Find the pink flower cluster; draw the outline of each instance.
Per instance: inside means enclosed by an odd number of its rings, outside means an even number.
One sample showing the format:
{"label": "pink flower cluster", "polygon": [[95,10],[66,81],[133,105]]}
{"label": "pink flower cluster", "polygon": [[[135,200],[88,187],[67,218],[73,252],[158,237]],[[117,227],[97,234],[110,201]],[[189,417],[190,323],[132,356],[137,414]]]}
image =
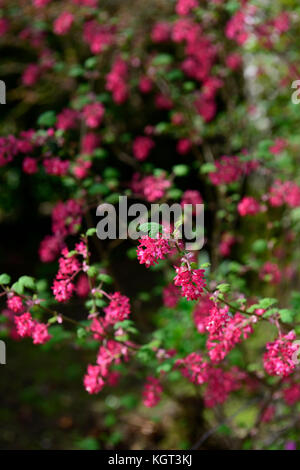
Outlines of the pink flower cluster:
{"label": "pink flower cluster", "polygon": [[148,267],[152,266],[157,263],[159,259],[163,259],[171,250],[169,243],[170,242],[158,233],[156,238],[152,238],[147,235],[143,236],[139,240],[139,246],[137,249],[137,257],[140,263],[140,264],[144,264]]}
{"label": "pink flower cluster", "polygon": [[228,353],[239,343],[243,340],[247,339],[253,332],[252,324],[257,322],[257,317],[255,316],[248,318],[237,312],[234,316],[229,315],[229,306],[227,306],[220,308],[216,303],[211,310],[209,320],[207,324],[207,330],[209,334],[207,342],[207,347],[209,352],[209,356],[212,362],[217,363],[223,360]]}
{"label": "pink flower cluster", "polygon": [[238,211],[241,216],[254,215],[261,211],[261,206],[257,200],[256,202],[256,199],[252,197],[244,197],[238,204]]}
{"label": "pink flower cluster", "polygon": [[17,140],[14,136],[10,135],[6,137],[0,137],[0,167],[4,166],[13,160],[14,156],[17,154],[18,146]]}
{"label": "pink flower cluster", "polygon": [[278,338],[273,342],[267,343],[266,347],[266,351],[263,357],[264,368],[269,375],[276,376],[286,377],[290,375],[294,370],[297,362],[295,358],[299,349],[299,344],[295,343],[296,335],[293,330],[287,334]]}
{"label": "pink flower cluster", "polygon": [[202,334],[207,332],[207,327],[210,317],[210,312],[214,306],[214,302],[210,299],[210,294],[204,294],[199,300],[195,307],[193,314],[194,322],[199,333],[203,333]]}
{"label": "pink flower cluster", "polygon": [[114,98],[115,103],[120,104],[124,103],[127,99],[129,94],[127,82],[128,78],[128,68],[127,64],[123,59],[119,57],[114,62],[111,70],[106,78],[106,89],[112,92],[113,100]]}
{"label": "pink flower cluster", "polygon": [[7,307],[11,310],[16,313],[21,313],[24,308],[22,300],[22,298],[16,295],[8,295],[7,302]]}
{"label": "pink flower cluster", "polygon": [[83,380],[85,388],[89,394],[96,394],[101,391],[105,384],[105,379],[111,386],[115,381],[110,380],[113,373],[109,370],[113,364],[120,364],[122,356],[126,360],[128,356],[128,348],[114,340],[107,340],[105,345],[100,346],[97,357],[97,365],[88,365],[87,372]]}
{"label": "pink flower cluster", "polygon": [[232,234],[225,232],[222,236],[219,248],[219,251],[222,256],[225,257],[229,256],[231,251],[232,246],[235,244],[236,240],[236,238]]}
{"label": "pink flower cluster", "polygon": [[52,158],[47,158],[43,161],[43,165],[47,174],[57,176],[64,176],[67,174],[70,164],[71,163],[67,160],[62,160],[58,157],[50,157]]}
{"label": "pink flower cluster", "polygon": [[218,404],[224,403],[232,391],[239,389],[241,385],[241,381],[245,378],[245,374],[235,367],[234,367],[229,371],[223,371],[222,369],[216,368],[209,363],[203,360],[201,354],[197,353],[192,353],[183,359],[176,360],[175,367],[180,367],[182,375],[196,385],[200,385],[207,384],[204,394],[205,407],[212,407]]}
{"label": "pink flower cluster", "polygon": [[67,33],[70,29],[72,25],[74,20],[74,16],[71,13],[67,12],[63,12],[55,21],[53,27],[55,34],[59,35],[63,35]]}
{"label": "pink flower cluster", "polygon": [[175,267],[176,272],[176,276],[174,278],[174,284],[181,287],[181,295],[187,298],[187,300],[197,300],[203,294],[203,288],[207,285],[204,277],[205,269],[189,269],[187,266]]}
{"label": "pink flower cluster", "polygon": [[88,43],[92,53],[97,54],[101,53],[108,47],[113,44],[114,40],[114,35],[112,29],[108,26],[100,25],[97,21],[93,20],[88,20],[84,25],[84,29],[83,34],[84,40]]}
{"label": "pink flower cluster", "polygon": [[151,150],[154,146],[154,142],[151,138],[143,136],[141,136],[135,138],[133,144],[133,153],[136,159],[140,161],[144,161],[148,156]]}
{"label": "pink flower cluster", "polygon": [[83,109],[83,116],[85,120],[86,124],[89,128],[96,128],[101,124],[105,111],[104,107],[102,103],[97,102],[95,103],[87,104]]}
{"label": "pink flower cluster", "polygon": [[267,261],[262,267],[260,270],[259,274],[259,278],[262,280],[266,280],[272,284],[276,285],[276,284],[280,283],[281,279],[281,273],[279,268],[277,264]]}
{"label": "pink flower cluster", "polygon": [[14,319],[17,331],[20,337],[24,338],[25,337],[31,337],[34,344],[43,344],[51,339],[51,337],[48,332],[48,325],[43,323],[38,322],[34,320],[29,312],[27,312],[19,316],[15,316]]}
{"label": "pink flower cluster", "polygon": [[62,255],[59,259],[59,270],[57,274],[52,287],[55,298],[60,302],[64,302],[70,299],[75,289],[75,286],[72,280],[81,269],[81,265],[76,256],[69,256],[69,252],[65,247],[61,253]]}
{"label": "pink flower cluster", "polygon": [[80,203],[74,199],[70,199],[64,203],[59,201],[52,211],[52,230],[53,234],[44,238],[40,245],[39,252],[40,257],[43,262],[51,262],[57,257],[63,245],[64,240],[68,235],[75,234],[81,224],[82,216],[82,208]]}
{"label": "pink flower cluster", "polygon": [[180,295],[178,288],[172,283],[163,288],[163,304],[168,308],[175,308],[178,302]]}
{"label": "pink flower cluster", "polygon": [[131,188],[134,193],[139,196],[144,197],[147,201],[152,202],[156,201],[160,199],[164,196],[166,190],[171,186],[171,182],[164,177],[163,175],[159,176],[155,176],[151,175],[143,177],[138,173],[135,173],[131,182]]}
{"label": "pink flower cluster", "polygon": [[285,203],[292,208],[299,207],[300,205],[300,188],[295,182],[289,181],[284,182],[277,180],[274,185],[270,189],[268,197],[271,206],[276,207],[283,205]]}
{"label": "pink flower cluster", "polygon": [[161,399],[161,395],[163,391],[163,389],[158,379],[154,378],[156,377],[149,376],[144,387],[143,394],[143,404],[147,407],[153,407],[157,405]]}
{"label": "pink flower cluster", "polygon": [[219,160],[214,163],[216,168],[213,172],[209,173],[209,177],[212,184],[216,185],[225,184],[229,184],[238,180],[242,177],[243,174],[247,174],[251,171],[256,169],[258,165],[256,161],[246,162],[241,161],[238,156],[222,156]]}
{"label": "pink flower cluster", "polygon": [[191,10],[198,7],[198,0],[177,0],[176,8],[176,12],[179,16],[180,15],[184,16],[189,14]]}
{"label": "pink flower cluster", "polygon": [[299,402],[300,402],[300,384],[298,383],[290,382],[287,388],[284,388],[283,393],[284,401],[285,401],[287,405],[292,406]]}
{"label": "pink flower cluster", "polygon": [[115,292],[111,297],[110,302],[108,306],[104,308],[105,315],[105,322],[112,325],[118,322],[121,322],[128,318],[130,314],[130,303],[128,297],[120,294],[120,292]]}
{"label": "pink flower cluster", "polygon": [[57,121],[56,125],[57,129],[64,130],[68,130],[76,128],[76,127],[78,123],[79,115],[78,111],[72,109],[66,108],[65,107],[57,116]]}

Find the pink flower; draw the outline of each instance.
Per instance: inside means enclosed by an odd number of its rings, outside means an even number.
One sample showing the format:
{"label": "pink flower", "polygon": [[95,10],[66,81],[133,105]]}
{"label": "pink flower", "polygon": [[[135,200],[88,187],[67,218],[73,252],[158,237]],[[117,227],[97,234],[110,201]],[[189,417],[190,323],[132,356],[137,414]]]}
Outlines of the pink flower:
{"label": "pink flower", "polygon": [[173,105],[173,102],[170,97],[167,96],[162,94],[157,94],[155,97],[155,104],[156,108],[163,110],[168,110],[172,109]]}
{"label": "pink flower", "polygon": [[56,123],[57,128],[63,130],[67,130],[76,128],[78,121],[78,113],[76,110],[65,108],[57,117],[57,125]]}
{"label": "pink flower", "polygon": [[290,18],[288,13],[286,12],[281,12],[273,21],[274,27],[277,31],[279,33],[283,33],[289,30],[290,28]]}
{"label": "pink flower", "polygon": [[139,246],[137,250],[137,256],[140,264],[144,264],[148,267],[153,265],[158,262],[159,259],[163,259],[171,250],[168,240],[165,239],[160,235],[158,233],[157,238],[152,238],[147,235],[143,236],[139,241]]}
{"label": "pink flower", "polygon": [[200,95],[194,104],[199,115],[201,115],[205,122],[210,122],[214,117],[216,113],[216,106],[215,101],[211,99],[204,96],[206,95]]}
{"label": "pink flower", "polygon": [[163,390],[159,380],[153,377],[149,376],[143,390],[143,404],[147,407],[153,407],[157,405],[160,401],[161,399],[161,395],[163,392]]}
{"label": "pink flower", "polygon": [[94,103],[86,105],[83,109],[83,116],[86,122],[86,125],[91,128],[95,128],[99,126],[101,124],[105,111],[104,106],[100,103]]}
{"label": "pink flower", "polygon": [[269,261],[267,261],[262,267],[260,270],[259,275],[260,280],[264,280],[268,279],[270,283],[275,285],[279,283],[280,283],[281,278],[281,274],[278,265]]}
{"label": "pink flower", "polygon": [[10,296],[12,297],[8,297],[7,302],[7,306],[8,308],[16,313],[20,313],[23,309],[24,308],[23,305],[22,298],[18,296],[14,295]]}
{"label": "pink flower", "polygon": [[1,18],[0,21],[0,37],[4,36],[8,31],[9,29],[9,23],[6,18]]}
{"label": "pink flower", "polygon": [[186,139],[181,139],[177,142],[176,149],[179,154],[184,155],[188,153],[191,150],[192,144],[190,140],[185,138]]}
{"label": "pink flower", "polygon": [[74,19],[74,15],[68,12],[64,12],[55,20],[53,28],[56,35],[63,35],[67,33],[70,29],[73,23]]}
{"label": "pink flower", "polygon": [[141,174],[135,173],[132,180],[131,184],[131,188],[133,192],[137,195],[144,197],[147,201],[152,202],[156,201],[160,199],[164,196],[165,192],[171,185],[169,180],[165,179],[163,175],[159,176],[154,176],[150,175],[145,177],[141,177]]}
{"label": "pink flower", "polygon": [[62,279],[64,280],[54,280],[54,283],[52,288],[55,298],[60,302],[65,302],[70,299],[75,289],[75,287],[73,283],[67,280]]}
{"label": "pink flower", "polygon": [[192,205],[193,207],[193,213],[195,213],[199,212],[200,207],[196,207],[204,203],[201,195],[199,191],[195,190],[188,190],[183,193],[181,203],[182,208],[186,205]]}
{"label": "pink flower", "polygon": [[23,85],[28,86],[33,86],[38,80],[40,76],[41,72],[39,66],[35,64],[29,64],[23,73],[22,77],[22,81]]}
{"label": "pink flower", "polygon": [[106,327],[108,326],[106,323],[104,318],[98,318],[94,317],[90,329],[92,331],[94,339],[101,340],[102,340],[105,338],[106,334]]}
{"label": "pink flower", "polygon": [[46,6],[51,0],[33,0],[33,2],[34,6],[38,8],[42,8]]}
{"label": "pink flower", "polygon": [[151,32],[151,38],[153,42],[158,43],[165,42],[169,40],[171,31],[171,27],[170,23],[161,21],[154,24],[154,25]]}
{"label": "pink flower", "polygon": [[238,207],[238,211],[241,216],[252,215],[256,215],[259,211],[260,213],[261,208],[260,204],[252,197],[245,197],[239,202]]}
{"label": "pink flower", "polygon": [[114,101],[118,104],[122,104],[127,100],[128,96],[128,91],[129,91],[127,83],[128,77],[128,68],[127,64],[123,59],[119,57],[114,62],[112,68],[110,72],[106,78],[106,89],[112,92],[113,97]]}
{"label": "pink flower", "polygon": [[228,55],[226,59],[226,66],[232,70],[237,70],[242,64],[242,57],[237,53],[233,53],[229,55]]}
{"label": "pink flower", "polygon": [[142,76],[139,82],[139,88],[141,92],[146,94],[150,92],[152,92],[151,91],[153,87],[153,83],[151,79],[145,76]]}
{"label": "pink flower", "polygon": [[101,53],[105,50],[111,45],[113,44],[114,40],[114,36],[112,28],[109,26],[99,24],[96,20],[88,20],[84,25],[84,30],[83,34],[84,40],[88,43],[93,54],[97,54]]}
{"label": "pink flower", "polygon": [[80,297],[84,298],[88,296],[90,291],[90,287],[87,275],[83,274],[81,274],[78,279],[76,286],[76,294]]}
{"label": "pink flower", "polygon": [[198,300],[203,292],[203,288],[206,286],[206,282],[204,278],[204,274],[205,270],[203,269],[192,269],[190,270],[186,267],[183,266],[175,268],[176,272],[176,276],[174,278],[174,284],[181,287],[181,295],[185,297],[189,300]]}
{"label": "pink flower", "polygon": [[39,252],[39,254],[41,261],[46,262],[51,262],[55,260],[59,253],[62,247],[62,240],[61,238],[54,235],[50,236],[46,236],[42,241],[40,245]]}
{"label": "pink flower", "polygon": [[81,158],[78,158],[72,170],[73,173],[75,177],[79,179],[83,179],[87,177],[90,167],[91,169],[92,163],[92,162],[88,160],[85,160]]}
{"label": "pink flower", "polygon": [[92,132],[87,132],[89,133],[86,133],[82,140],[82,144],[81,153],[86,154],[92,154],[96,148],[100,145],[100,140],[99,136]]}
{"label": "pink flower", "polygon": [[52,214],[52,229],[53,233],[57,236],[64,237],[70,234],[74,234],[78,231],[78,227],[81,225],[82,217],[82,208],[79,202],[73,199],[70,199],[65,202],[58,202],[53,209]]}
{"label": "pink flower", "polygon": [[286,148],[287,144],[286,140],[281,138],[277,138],[272,146],[270,146],[269,150],[273,155],[277,155],[279,154]]}
{"label": "pink flower", "polygon": [[95,394],[99,393],[102,389],[104,387],[105,383],[103,379],[100,374],[100,367],[96,365],[88,365],[87,372],[87,373],[84,377],[84,386],[86,390],[89,394]]}
{"label": "pink flower", "polygon": [[154,146],[154,142],[151,138],[142,136],[141,137],[137,137],[134,139],[133,146],[133,153],[136,159],[140,161],[144,161],[148,156],[151,150]]}
{"label": "pink flower", "polygon": [[120,294],[120,292],[115,292],[111,297],[110,302],[108,306],[104,308],[105,315],[105,322],[112,324],[126,320],[130,314],[130,303],[128,297]]}
{"label": "pink flower", "polygon": [[214,172],[209,173],[209,177],[212,184],[216,185],[225,184],[229,184],[236,181],[243,175],[244,169],[243,163],[240,161],[238,157],[234,156],[222,156],[219,160],[214,163],[216,168]]}
{"label": "pink flower", "polygon": [[28,312],[27,312],[19,316],[15,316],[14,319],[17,331],[17,332],[22,338],[24,337],[28,337],[32,336],[32,333],[35,326],[35,323],[30,313]]}
{"label": "pink flower", "polygon": [[236,40],[236,41],[239,45],[243,45],[247,40],[249,36],[249,32],[246,26],[246,15],[243,11],[239,10],[235,14],[229,21],[226,26],[225,33],[228,39]]}
{"label": "pink flower", "polygon": [[32,332],[33,344],[43,344],[51,339],[51,335],[49,335],[48,330],[48,326],[45,324],[36,322],[35,324]]}
{"label": "pink flower", "polygon": [[266,423],[271,421],[274,418],[276,409],[274,406],[270,405],[264,411],[261,417],[261,422],[262,422]]}
{"label": "pink flower", "polygon": [[289,333],[284,336],[282,336],[273,342],[267,343],[266,347],[267,351],[265,353],[263,357],[264,367],[266,371],[269,375],[280,376],[284,377],[288,376],[292,373],[296,366],[296,361],[292,358],[294,358],[294,354],[298,351],[299,345],[294,342],[296,335],[294,331],[290,331]]}
{"label": "pink flower", "polygon": [[37,163],[36,159],[29,157],[25,157],[25,158],[22,165],[24,173],[31,174],[37,173],[38,169]]}
{"label": "pink flower", "polygon": [[163,304],[168,308],[175,308],[178,302],[180,295],[179,291],[174,284],[171,283],[163,289]]}
{"label": "pink flower", "polygon": [[48,158],[43,161],[43,165],[47,174],[57,176],[63,176],[67,174],[69,168],[70,162],[67,160],[63,161],[58,157],[51,157],[53,158]]}
{"label": "pink flower", "polygon": [[224,372],[223,370],[210,367],[207,372],[207,387],[204,394],[204,402],[205,406],[210,408],[214,407],[218,404],[224,403],[227,399],[230,393],[240,388],[241,386],[241,381],[245,378],[245,374],[235,367],[228,371]]}
{"label": "pink flower", "polygon": [[208,363],[204,361],[200,354],[194,352],[190,354],[183,359],[178,359],[175,364],[175,368],[181,368],[181,374],[189,380],[197,385],[201,385],[207,381]]}
{"label": "pink flower", "polygon": [[207,329],[209,333],[209,337],[206,344],[211,361],[215,363],[222,361],[225,357],[237,344],[246,339],[253,333],[252,323],[254,323],[258,320],[256,316],[250,317],[246,317],[239,313],[237,313],[232,317],[229,316],[229,307],[219,308],[216,304],[211,311],[211,315],[207,324]]}
{"label": "pink flower", "polygon": [[210,319],[210,313],[215,304],[212,300],[210,300],[209,296],[211,295],[207,294],[201,297],[195,307],[193,314],[194,322],[199,333],[203,333],[202,334],[207,332],[207,326]]}
{"label": "pink flower", "polygon": [[176,9],[176,13],[179,15],[184,16],[190,13],[191,10],[198,7],[198,1],[196,0],[177,0]]}
{"label": "pink flower", "polygon": [[232,234],[228,233],[224,233],[222,236],[221,241],[219,247],[219,253],[224,257],[226,257],[230,255],[231,250],[232,246],[236,241],[236,239]]}
{"label": "pink flower", "polygon": [[284,401],[288,404],[286,405],[292,406],[299,402],[300,400],[300,384],[292,383],[289,387],[284,389],[283,393],[284,397]]}

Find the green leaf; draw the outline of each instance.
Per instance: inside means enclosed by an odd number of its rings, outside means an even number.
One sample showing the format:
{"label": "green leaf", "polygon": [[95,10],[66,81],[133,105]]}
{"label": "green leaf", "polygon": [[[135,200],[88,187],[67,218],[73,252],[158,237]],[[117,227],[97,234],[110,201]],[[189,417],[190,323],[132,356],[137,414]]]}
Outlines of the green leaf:
{"label": "green leaf", "polygon": [[189,172],[189,167],[187,165],[181,164],[179,165],[175,165],[172,169],[172,170],[176,176],[184,176],[188,174]]}
{"label": "green leaf", "polygon": [[35,281],[33,277],[27,276],[21,276],[18,281],[22,286],[27,288],[30,289],[35,289]]}
{"label": "green leaf", "polygon": [[98,280],[106,283],[111,284],[113,283],[113,278],[109,275],[105,273],[99,273],[97,277]]}
{"label": "green leaf", "polygon": [[260,306],[257,308],[267,309],[278,302],[278,300],[273,298],[265,298],[261,300],[260,300],[258,305]]}
{"label": "green leaf", "polygon": [[158,54],[153,60],[153,62],[152,62],[154,66],[168,65],[172,63],[173,61],[173,56],[169,54],[161,53],[163,54]]}
{"label": "green leaf", "polygon": [[200,172],[203,174],[214,172],[216,169],[215,165],[211,163],[206,163],[202,165],[201,164]]}
{"label": "green leaf", "polygon": [[92,236],[96,233],[96,228],[90,228],[86,231],[86,235],[87,237]]}
{"label": "green leaf", "polygon": [[163,228],[161,225],[155,222],[151,222],[149,223],[144,223],[139,226],[139,231],[143,232],[147,232],[151,238],[155,238],[157,234],[161,232]]}
{"label": "green leaf", "polygon": [[79,327],[77,330],[77,336],[79,339],[83,338],[87,336],[87,332],[85,328]]}
{"label": "green leaf", "polygon": [[97,275],[98,271],[98,269],[96,267],[92,266],[88,269],[87,274],[90,277],[95,277]]}
{"label": "green leaf", "polygon": [[221,293],[225,293],[229,291],[230,289],[230,285],[225,283],[223,283],[218,285],[217,284],[217,288]]}
{"label": "green leaf", "polygon": [[278,312],[283,323],[289,323],[293,322],[294,316],[294,312],[288,309],[279,309]]}
{"label": "green leaf", "polygon": [[5,285],[9,284],[11,280],[11,277],[5,273],[0,275],[0,284]]}
{"label": "green leaf", "polygon": [[48,111],[40,115],[37,122],[39,126],[50,127],[54,126],[54,125],[56,122],[56,115],[54,111]]}
{"label": "green leaf", "polygon": [[259,239],[254,242],[252,246],[254,252],[256,253],[260,253],[264,252],[267,248],[267,241],[262,239]]}

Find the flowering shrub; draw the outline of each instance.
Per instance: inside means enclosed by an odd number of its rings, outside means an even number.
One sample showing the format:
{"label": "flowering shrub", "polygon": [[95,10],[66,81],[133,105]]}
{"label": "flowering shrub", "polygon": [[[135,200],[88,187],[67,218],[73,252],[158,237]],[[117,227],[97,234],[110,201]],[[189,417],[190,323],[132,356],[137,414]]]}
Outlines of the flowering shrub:
{"label": "flowering shrub", "polygon": [[[82,379],[75,386],[84,388],[89,400],[111,405],[114,396],[133,396],[135,413],[142,415],[158,406],[160,418],[176,412],[167,406],[175,405],[186,426],[170,441],[161,441],[158,446],[188,447],[295,448],[299,443],[300,376],[298,361],[300,325],[299,262],[298,236],[300,231],[299,114],[290,101],[290,81],[297,78],[299,12],[295,0],[269,2],[216,0],[206,1],[191,0],[136,2],[86,0],[0,0],[0,49],[2,61],[1,78],[6,81],[8,106],[2,107],[3,131],[0,139],[1,215],[4,224],[20,214],[24,198],[27,202],[25,217],[28,231],[33,208],[45,223],[33,236],[36,258],[28,259],[27,273],[15,274],[9,262],[0,279],[2,305],[1,333],[17,341],[31,337],[33,347],[47,350],[60,346],[61,356],[69,345],[81,352]],[[96,207],[103,202],[115,204],[123,194],[132,202],[205,205],[205,243],[201,251],[189,252],[175,236],[176,227],[162,223],[159,233],[145,235],[138,240],[99,240],[96,235]],[[214,442],[202,435],[207,428],[213,429]],[[117,446],[118,438],[103,446]]]}

